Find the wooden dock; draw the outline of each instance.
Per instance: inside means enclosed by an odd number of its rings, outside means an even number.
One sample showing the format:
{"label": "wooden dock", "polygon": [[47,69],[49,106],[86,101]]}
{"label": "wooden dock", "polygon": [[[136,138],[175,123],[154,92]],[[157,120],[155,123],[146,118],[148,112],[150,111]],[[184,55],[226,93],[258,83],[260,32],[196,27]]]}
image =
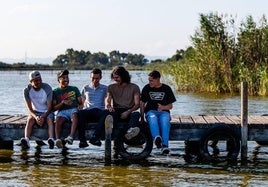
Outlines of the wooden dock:
{"label": "wooden dock", "polygon": [[[172,116],[170,138],[170,140],[199,140],[202,135],[215,124],[225,124],[231,127],[235,131],[240,135],[241,121],[241,117],[237,115],[235,116],[228,115],[222,116],[211,116],[202,115],[198,116]],[[26,123],[27,115],[0,115],[0,138],[8,140],[18,140],[24,136],[24,130]],[[248,116],[248,141],[268,141],[268,116]],[[35,126],[32,134],[33,138],[47,139],[47,125],[40,127]],[[96,123],[89,123],[86,127],[86,137],[89,139],[92,133]],[[65,124],[65,130],[68,132],[69,128],[68,124]],[[64,131],[63,133],[68,133]]]}
{"label": "wooden dock", "polygon": [[[213,154],[209,152],[209,142],[213,141],[216,142],[225,140],[226,144],[226,152],[228,152],[225,157],[229,157],[232,159],[236,159],[240,151],[241,133],[241,116],[237,115],[212,116],[206,115],[202,115],[198,116],[172,116],[170,136],[170,141],[177,141],[194,142],[191,149],[197,150],[198,148],[197,154],[199,154],[203,157],[213,158]],[[0,115],[0,141],[9,141],[18,140],[24,136],[24,129],[26,124],[27,116],[25,115]],[[265,143],[268,143],[268,116],[248,116],[247,131],[247,141],[253,141]],[[148,138],[144,138],[145,145],[139,153],[129,153],[127,149],[122,146],[123,153],[121,154],[125,157],[138,160],[147,157],[151,152],[153,145],[152,141]],[[45,124],[43,127],[35,126],[32,133],[31,140],[45,140],[48,138],[47,127]],[[90,139],[97,123],[86,124],[86,138]],[[70,124],[64,124],[62,134],[64,138],[69,134],[70,128]],[[231,141],[231,151],[229,145]],[[75,138],[77,141],[77,134]]]}

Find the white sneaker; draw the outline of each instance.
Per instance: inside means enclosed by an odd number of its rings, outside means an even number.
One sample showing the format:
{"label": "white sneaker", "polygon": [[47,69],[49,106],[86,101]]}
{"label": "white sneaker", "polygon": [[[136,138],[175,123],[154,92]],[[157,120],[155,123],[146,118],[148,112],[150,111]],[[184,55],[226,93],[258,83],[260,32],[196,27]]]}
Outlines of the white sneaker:
{"label": "white sneaker", "polygon": [[30,147],[29,138],[21,138],[20,142],[21,140],[21,145],[23,149],[29,149]]}
{"label": "white sneaker", "polygon": [[68,137],[64,139],[68,144],[72,145],[73,143],[73,138],[70,136],[68,136]]}
{"label": "white sneaker", "polygon": [[55,143],[58,148],[62,148],[63,146],[61,139],[57,139]]}
{"label": "white sneaker", "polygon": [[135,137],[139,134],[140,130],[140,128],[138,127],[131,127],[131,129],[130,127],[125,135],[125,138],[129,140]]}

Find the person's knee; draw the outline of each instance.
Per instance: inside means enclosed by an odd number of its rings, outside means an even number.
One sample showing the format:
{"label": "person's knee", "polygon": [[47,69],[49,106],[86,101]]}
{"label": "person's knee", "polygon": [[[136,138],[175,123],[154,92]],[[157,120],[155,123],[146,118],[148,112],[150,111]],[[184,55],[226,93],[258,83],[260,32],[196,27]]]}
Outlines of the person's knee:
{"label": "person's knee", "polygon": [[64,122],[65,124],[66,118],[62,117],[61,117],[57,117],[56,122],[55,126],[56,125],[57,126],[61,126]]}

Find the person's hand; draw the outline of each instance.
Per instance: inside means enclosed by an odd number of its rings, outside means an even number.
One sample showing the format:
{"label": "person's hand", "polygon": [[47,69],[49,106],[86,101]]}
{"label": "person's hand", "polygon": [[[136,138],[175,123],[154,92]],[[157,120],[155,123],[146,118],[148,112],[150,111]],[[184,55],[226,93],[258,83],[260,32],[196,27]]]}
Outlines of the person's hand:
{"label": "person's hand", "polygon": [[72,105],[73,101],[69,99],[66,99],[62,101],[64,105]]}
{"label": "person's hand", "polygon": [[164,110],[164,105],[162,105],[158,103],[158,107],[157,110],[160,111]]}
{"label": "person's hand", "polygon": [[107,110],[110,112],[114,112],[115,111],[113,107],[109,106],[108,108],[107,106]]}
{"label": "person's hand", "polygon": [[122,113],[121,114],[120,118],[122,119],[126,119],[130,114],[132,112],[128,110]]}
{"label": "person's hand", "polygon": [[45,118],[41,116],[37,116],[36,119],[36,123],[40,126],[42,126],[44,124]]}

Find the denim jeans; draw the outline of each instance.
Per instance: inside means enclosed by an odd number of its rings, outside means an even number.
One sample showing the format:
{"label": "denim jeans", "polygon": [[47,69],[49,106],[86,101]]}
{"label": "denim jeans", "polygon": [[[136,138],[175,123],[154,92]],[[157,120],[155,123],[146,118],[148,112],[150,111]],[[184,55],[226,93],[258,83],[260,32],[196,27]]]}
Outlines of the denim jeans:
{"label": "denim jeans", "polygon": [[98,123],[93,134],[94,137],[100,138],[104,132],[104,125],[105,119],[108,114],[108,112],[107,110],[103,110],[96,108],[92,108],[94,109],[84,110],[80,110],[78,113],[78,119],[79,121],[78,126],[78,130],[79,140],[84,141],[86,141],[85,132],[85,124],[91,122],[98,122]]}
{"label": "denim jeans", "polygon": [[171,120],[170,113],[166,111],[149,110],[146,114],[145,117],[148,123],[150,128],[151,134],[154,140],[156,136],[161,136],[162,138],[162,145],[168,147],[169,136],[170,130],[170,125],[171,127],[170,120]]}

